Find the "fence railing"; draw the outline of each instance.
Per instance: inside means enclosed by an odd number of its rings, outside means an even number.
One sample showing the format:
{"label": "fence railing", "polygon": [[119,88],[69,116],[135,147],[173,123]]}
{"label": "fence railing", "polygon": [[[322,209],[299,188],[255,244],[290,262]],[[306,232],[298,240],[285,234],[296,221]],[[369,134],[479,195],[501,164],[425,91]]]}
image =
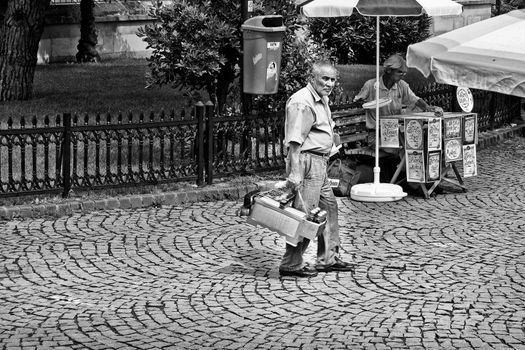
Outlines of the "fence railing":
{"label": "fence railing", "polygon": [[[214,178],[235,174],[256,173],[284,168],[286,151],[284,145],[284,112],[251,115],[219,116],[214,113],[214,105],[198,102],[191,115],[161,112],[157,114],[89,116],[65,114],[39,120],[35,117],[31,118],[9,119],[0,123],[0,197],[7,197],[42,193],[69,195],[71,190],[99,189],[191,181],[199,184],[212,184]],[[519,115],[520,99],[515,97],[474,90],[475,101],[479,130],[483,131],[509,124],[513,118]],[[420,88],[414,88],[415,92],[430,103],[452,111],[459,110],[454,104],[455,90],[447,86],[434,84]],[[351,108],[356,113],[362,113],[362,109],[356,108],[348,96],[340,96],[332,107],[334,111]]]}
{"label": "fence railing", "polygon": [[213,110],[201,103],[196,105],[194,115],[187,117],[183,114],[151,114],[147,117],[142,114],[125,116],[120,114],[115,118],[108,114],[104,118],[97,114],[96,118],[67,114],[53,118],[46,117],[41,125],[35,117],[28,126],[24,117],[15,122],[11,117],[0,129],[0,196],[7,196],[48,193],[60,193],[64,196],[68,195],[70,190],[98,189],[103,188],[147,184],[158,184],[181,181],[196,181],[199,185],[204,183],[204,149],[198,145],[204,145],[204,123],[206,110]]}
{"label": "fence railing", "polygon": [[[520,115],[520,98],[513,96],[501,94],[483,90],[471,89],[474,99],[474,107],[473,112],[478,114],[478,130],[481,132],[510,124],[511,120]],[[456,87],[437,83],[432,83],[425,85],[414,87],[414,91],[417,95],[426,100],[429,104],[443,107],[447,111],[462,111],[456,101]]]}

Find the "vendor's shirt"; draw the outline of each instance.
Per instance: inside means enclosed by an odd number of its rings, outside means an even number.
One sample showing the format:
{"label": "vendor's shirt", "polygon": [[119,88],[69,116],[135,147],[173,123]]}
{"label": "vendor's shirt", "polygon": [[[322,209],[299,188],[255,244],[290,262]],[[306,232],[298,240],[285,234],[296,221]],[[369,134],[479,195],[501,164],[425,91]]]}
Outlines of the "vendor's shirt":
{"label": "vendor's shirt", "polygon": [[[403,79],[396,83],[389,89],[384,84],[383,75],[380,76],[379,93],[379,98],[389,98],[393,101],[386,106],[380,107],[379,112],[381,116],[395,115],[402,114],[402,109],[403,105],[412,107],[420,98],[411,90],[408,84]],[[376,91],[374,86],[376,79],[371,79],[365,83],[358,95],[355,96],[354,100],[363,99],[367,102],[376,99]],[[376,129],[376,124],[375,115],[376,109],[366,109],[366,127],[369,129]]]}
{"label": "vendor's shirt", "polygon": [[287,102],[286,109],[285,132],[285,145],[288,146],[290,142],[295,142],[301,145],[301,151],[313,151],[323,153],[329,153],[333,144],[333,122],[330,109],[328,105],[328,97],[320,97],[311,84],[309,84],[292,95]]}

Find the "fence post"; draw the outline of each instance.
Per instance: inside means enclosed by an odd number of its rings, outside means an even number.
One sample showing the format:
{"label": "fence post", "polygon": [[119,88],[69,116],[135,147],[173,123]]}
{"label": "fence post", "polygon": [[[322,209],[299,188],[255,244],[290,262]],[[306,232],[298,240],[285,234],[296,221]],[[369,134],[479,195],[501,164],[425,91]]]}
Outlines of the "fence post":
{"label": "fence post", "polygon": [[63,192],[62,197],[67,198],[71,189],[71,140],[71,114],[66,112],[63,116],[63,121],[64,131],[62,143],[62,166],[63,188]]}
{"label": "fence post", "polygon": [[210,186],[213,182],[213,169],[214,155],[213,130],[214,104],[210,101],[208,101],[205,106],[206,110],[206,142],[207,146],[205,154],[206,160],[206,183]]}
{"label": "fence post", "polygon": [[204,155],[204,137],[205,119],[204,121],[205,113],[205,109],[204,104],[199,100],[195,105],[195,111],[197,119],[197,148],[197,185],[202,186],[204,182],[204,162],[205,164]]}
{"label": "fence post", "polygon": [[451,85],[449,86],[450,96],[450,102],[449,111],[454,112],[455,110],[456,89],[456,87]]}
{"label": "fence post", "polygon": [[495,124],[495,114],[496,107],[495,109],[496,103],[496,93],[492,92],[489,92],[489,120],[490,130],[494,130]]}

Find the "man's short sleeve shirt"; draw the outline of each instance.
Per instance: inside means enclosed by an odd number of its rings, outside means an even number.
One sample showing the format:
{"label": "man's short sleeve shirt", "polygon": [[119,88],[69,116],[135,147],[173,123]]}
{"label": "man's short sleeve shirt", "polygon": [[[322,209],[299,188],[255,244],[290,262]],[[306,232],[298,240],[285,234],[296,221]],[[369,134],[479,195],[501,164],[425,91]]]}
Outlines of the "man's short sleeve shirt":
{"label": "man's short sleeve shirt", "polygon": [[[389,98],[393,101],[391,103],[379,109],[380,116],[384,116],[401,114],[403,105],[410,106],[415,104],[420,98],[416,95],[414,93],[406,82],[403,79],[396,83],[389,89],[384,85],[383,76],[380,77],[379,92],[379,98]],[[375,100],[376,94],[374,85],[376,80],[372,79],[365,83],[358,95],[356,95],[355,99],[363,99],[366,101],[370,101]],[[366,109],[366,127],[370,129],[375,129],[375,109]]]}
{"label": "man's short sleeve shirt", "polygon": [[305,151],[309,150],[324,153],[330,152],[333,142],[333,123],[327,97],[321,98],[310,83],[307,86],[293,94],[287,102],[286,109],[285,134],[285,145],[288,146],[290,142],[295,142],[301,145],[301,150]]}

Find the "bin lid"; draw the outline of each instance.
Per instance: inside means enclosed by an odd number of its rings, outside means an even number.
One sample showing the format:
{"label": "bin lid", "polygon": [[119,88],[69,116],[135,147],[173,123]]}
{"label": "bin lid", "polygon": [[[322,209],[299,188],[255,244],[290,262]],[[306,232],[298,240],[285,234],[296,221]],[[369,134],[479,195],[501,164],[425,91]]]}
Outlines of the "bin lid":
{"label": "bin lid", "polygon": [[241,27],[241,30],[249,30],[263,32],[283,32],[286,30],[286,26],[283,25],[283,17],[279,15],[267,15],[265,16],[257,16],[247,19]]}

